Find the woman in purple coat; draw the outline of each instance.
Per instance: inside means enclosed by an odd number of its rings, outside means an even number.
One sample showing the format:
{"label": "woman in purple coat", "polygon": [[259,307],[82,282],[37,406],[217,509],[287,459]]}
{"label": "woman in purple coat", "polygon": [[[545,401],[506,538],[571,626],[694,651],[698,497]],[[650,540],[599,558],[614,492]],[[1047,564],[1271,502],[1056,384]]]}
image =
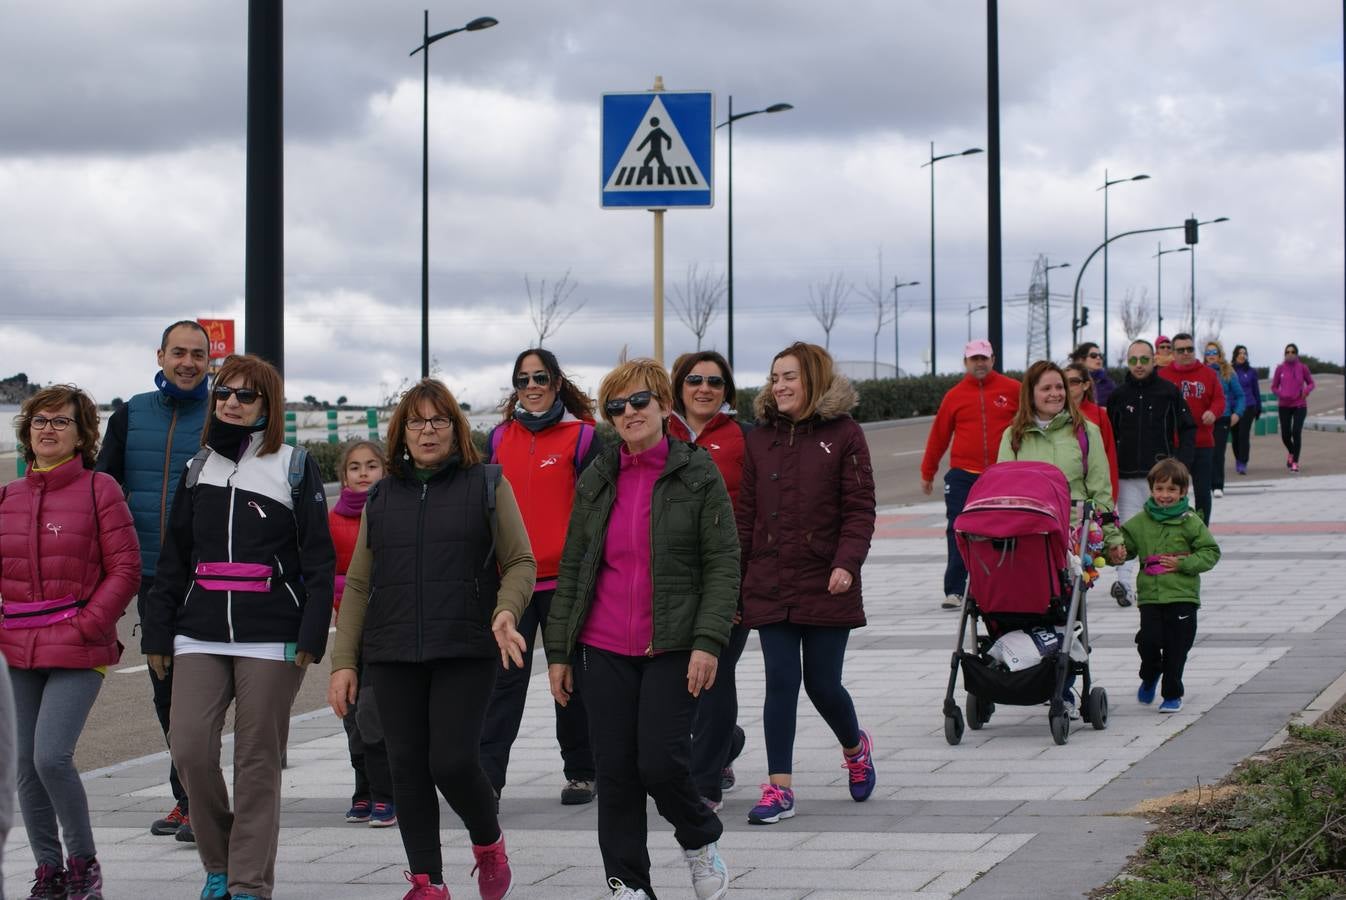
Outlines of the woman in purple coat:
{"label": "woman in purple coat", "polygon": [[1249,362],[1246,345],[1235,345],[1232,358],[1233,368],[1245,398],[1245,411],[1233,428],[1232,440],[1237,473],[1243,475],[1247,473],[1247,468],[1250,457],[1250,440],[1254,426],[1261,413],[1261,398],[1259,380],[1257,371]]}

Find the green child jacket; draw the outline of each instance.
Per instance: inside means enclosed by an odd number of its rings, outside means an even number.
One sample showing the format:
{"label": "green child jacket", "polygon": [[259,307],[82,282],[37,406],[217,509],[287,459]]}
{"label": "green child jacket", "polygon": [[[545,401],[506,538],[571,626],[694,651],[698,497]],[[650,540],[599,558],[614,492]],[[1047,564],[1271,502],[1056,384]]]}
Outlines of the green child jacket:
{"label": "green child jacket", "polygon": [[1156,520],[1144,510],[1121,525],[1128,559],[1140,557],[1142,565],[1147,557],[1168,554],[1183,554],[1178,571],[1159,575],[1138,574],[1136,583],[1138,602],[1142,604],[1185,602],[1200,603],[1200,573],[1212,569],[1221,556],[1220,548],[1199,515],[1190,509],[1182,518],[1163,522]]}

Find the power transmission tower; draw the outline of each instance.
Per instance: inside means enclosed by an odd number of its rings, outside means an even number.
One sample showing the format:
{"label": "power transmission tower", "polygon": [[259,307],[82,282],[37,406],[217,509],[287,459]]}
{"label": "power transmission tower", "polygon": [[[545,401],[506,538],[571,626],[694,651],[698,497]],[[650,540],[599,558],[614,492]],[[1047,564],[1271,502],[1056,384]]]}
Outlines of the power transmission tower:
{"label": "power transmission tower", "polygon": [[1049,358],[1049,306],[1047,280],[1047,260],[1044,254],[1039,254],[1035,261],[1028,291],[1028,306],[1025,369],[1034,361]]}

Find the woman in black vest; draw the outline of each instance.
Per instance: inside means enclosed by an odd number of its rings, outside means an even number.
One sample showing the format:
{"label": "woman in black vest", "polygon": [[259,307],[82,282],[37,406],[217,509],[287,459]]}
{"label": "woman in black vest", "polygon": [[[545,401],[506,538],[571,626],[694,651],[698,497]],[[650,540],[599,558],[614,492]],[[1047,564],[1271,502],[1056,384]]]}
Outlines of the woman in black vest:
{"label": "woman in black vest", "polygon": [[438,788],[465,826],[472,841],[481,898],[499,900],[512,890],[512,878],[490,784],[479,763],[478,748],[483,720],[499,666],[521,665],[526,642],[515,627],[534,589],[535,564],[516,499],[497,467],[482,465],[466,419],[449,390],[440,381],[425,379],[406,392],[391,417],[388,434],[389,475],[370,490],[343,593],[328,699],[338,717],[356,697],[358,665],[363,661],[383,726],[394,780],[394,793],[412,888],[403,900],[447,900],[439,837]]}

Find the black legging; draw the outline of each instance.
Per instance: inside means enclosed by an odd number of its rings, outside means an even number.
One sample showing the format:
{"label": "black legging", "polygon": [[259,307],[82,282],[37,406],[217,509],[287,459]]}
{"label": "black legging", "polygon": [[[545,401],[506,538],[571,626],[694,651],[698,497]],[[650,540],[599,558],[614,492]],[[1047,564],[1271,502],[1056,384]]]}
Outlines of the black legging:
{"label": "black legging", "polygon": [[1250,458],[1250,440],[1257,420],[1260,415],[1260,408],[1250,407],[1240,419],[1232,428],[1232,438],[1233,450],[1236,461],[1246,466]]}
{"label": "black legging", "polygon": [[437,788],[466,827],[473,845],[491,845],[501,836],[492,789],[479,763],[479,744],[486,706],[491,696],[499,664],[495,658],[438,660],[426,663],[371,663],[366,667],[383,727],[392,773],[400,832],[412,874],[429,874],[431,882],[443,882]]}
{"label": "black legging", "polygon": [[1279,407],[1278,411],[1281,437],[1283,443],[1293,462],[1299,463],[1302,447],[1302,432],[1307,412],[1307,407]]}

